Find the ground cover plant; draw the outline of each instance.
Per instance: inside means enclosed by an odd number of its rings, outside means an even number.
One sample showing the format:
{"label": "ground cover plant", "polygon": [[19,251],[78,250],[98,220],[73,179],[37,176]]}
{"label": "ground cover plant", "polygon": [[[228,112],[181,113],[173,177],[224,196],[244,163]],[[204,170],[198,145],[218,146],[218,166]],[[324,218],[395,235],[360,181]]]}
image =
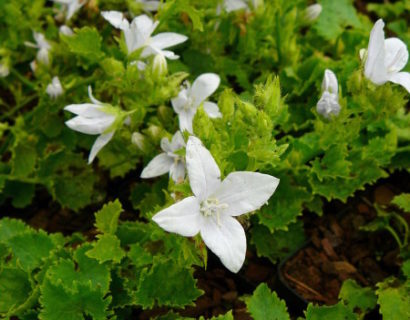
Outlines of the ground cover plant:
{"label": "ground cover plant", "polygon": [[410,84],[408,12],[410,1],[365,2],[361,1],[247,0],[181,0],[159,1],[131,0],[21,0],[0,2],[0,192],[0,317],[7,319],[338,319],[410,319],[410,257],[409,246],[410,179],[410,117],[408,111]]}

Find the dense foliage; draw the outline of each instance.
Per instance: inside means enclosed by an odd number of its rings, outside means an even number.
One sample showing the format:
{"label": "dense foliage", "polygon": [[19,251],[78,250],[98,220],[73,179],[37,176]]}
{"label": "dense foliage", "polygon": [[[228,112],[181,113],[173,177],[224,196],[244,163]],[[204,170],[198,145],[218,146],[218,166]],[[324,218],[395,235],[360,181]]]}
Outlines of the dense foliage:
{"label": "dense foliage", "polygon": [[[410,166],[410,116],[406,107],[409,94],[403,87],[390,82],[378,86],[364,76],[364,61],[360,60],[359,50],[367,47],[374,22],[354,8],[351,0],[321,0],[322,11],[315,21],[308,20],[306,9],[311,1],[295,0],[253,1],[244,9],[227,12],[219,1],[182,0],[166,1],[151,16],[160,23],[154,33],[174,32],[187,36],[188,40],[172,48],[180,59],[159,61],[154,54],[141,59],[142,49],[129,54],[123,32],[115,28],[102,17],[101,11],[112,10],[123,12],[128,19],[144,13],[142,4],[136,1],[89,0],[69,20],[59,4],[43,0],[0,1],[0,70],[4,76],[0,78],[0,155],[0,200],[4,208],[27,208],[36,203],[36,194],[45,190],[59,207],[67,209],[74,216],[100,208],[95,214],[96,237],[77,233],[65,235],[36,230],[19,220],[5,217],[0,220],[0,317],[26,319],[127,319],[135,308],[170,307],[165,319],[179,319],[178,309],[192,304],[203,292],[197,288],[193,273],[196,266],[207,267],[207,252],[200,237],[186,238],[163,230],[151,220],[157,212],[192,194],[188,178],[175,182],[167,174],[150,180],[140,179],[141,170],[161,152],[160,141],[165,137],[170,139],[179,128],[178,117],[171,104],[185,79],[192,83],[200,74],[212,72],[220,76],[221,84],[209,100],[217,102],[222,117],[214,119],[200,106],[193,120],[193,131],[214,157],[223,177],[234,171],[257,171],[280,178],[279,186],[266,206],[238,219],[247,228],[248,248],[275,263],[306,241],[300,217],[305,209],[322,216],[323,203],[336,199],[344,202],[356,192],[397,170],[408,170]],[[408,230],[403,220],[398,236],[403,262],[401,274],[379,283],[376,288],[363,288],[353,281],[346,281],[339,296],[341,302],[332,306],[309,305],[305,319],[358,319],[378,305],[385,319],[405,319],[410,317]],[[74,116],[63,108],[69,105],[89,102],[88,85],[98,100],[108,104],[112,113],[122,115],[115,122],[115,133],[89,166],[87,157],[96,137],[73,131],[64,123]],[[260,284],[251,296],[243,297],[253,319],[289,319],[286,304],[264,284]],[[386,21],[385,32],[409,43],[410,33],[405,17],[410,5],[407,0],[393,3],[368,5],[369,13]],[[337,75],[340,112],[327,118],[317,112],[316,105],[321,96],[323,73],[329,68]],[[118,179],[132,206],[133,220],[119,221],[123,204],[106,190]],[[43,34],[49,45],[46,62],[38,53],[42,50],[27,46],[24,42],[33,42],[33,31]],[[379,208],[380,219],[367,229],[373,231],[388,226],[395,217]],[[409,194],[402,194],[393,200],[399,213],[410,212]],[[61,84],[62,93],[51,95],[48,86],[57,75]],[[59,29],[62,24],[74,29],[73,35]],[[229,313],[216,319],[234,319]],[[183,158],[186,151],[182,148],[176,152]],[[144,60],[145,68],[134,62]]]}

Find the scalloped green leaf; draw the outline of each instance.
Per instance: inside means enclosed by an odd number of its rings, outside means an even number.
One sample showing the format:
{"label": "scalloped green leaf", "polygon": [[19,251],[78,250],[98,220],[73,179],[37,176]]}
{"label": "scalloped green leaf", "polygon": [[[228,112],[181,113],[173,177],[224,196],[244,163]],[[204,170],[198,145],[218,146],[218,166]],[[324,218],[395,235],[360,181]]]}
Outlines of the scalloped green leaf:
{"label": "scalloped green leaf", "polygon": [[125,255],[124,251],[120,245],[120,241],[115,235],[107,234],[97,235],[97,241],[93,243],[93,248],[86,252],[86,255],[91,258],[98,260],[101,264],[107,261],[111,261],[114,263],[119,263]]}
{"label": "scalloped green leaf", "polygon": [[87,26],[78,30],[74,35],[69,37],[67,36],[62,37],[63,41],[67,44],[71,52],[75,54],[85,58],[90,61],[95,62],[100,60],[105,56],[101,49],[102,38],[101,37],[96,29]]}
{"label": "scalloped green leaf", "polygon": [[343,284],[339,294],[339,299],[341,299],[352,311],[356,311],[358,308],[362,313],[366,313],[367,311],[371,310],[375,307],[377,302],[377,298],[373,289],[368,287],[364,288],[357,284],[357,282],[351,279],[347,279]]}
{"label": "scalloped green leaf", "polygon": [[395,320],[410,319],[410,282],[408,279],[406,283],[400,283],[398,279],[391,278],[377,284],[378,288],[376,292],[378,299],[377,301],[380,307],[380,312],[384,319]]}
{"label": "scalloped green leaf", "polygon": [[337,320],[357,320],[358,316],[346,306],[342,303],[338,302],[340,303],[330,306],[317,306],[310,303],[306,311],[305,312],[306,320],[330,320],[328,319]]}
{"label": "scalloped green leaf", "polygon": [[105,204],[101,210],[95,213],[96,222],[95,225],[98,230],[103,233],[115,234],[118,224],[118,219],[120,215],[123,210],[120,202],[118,199],[113,202],[108,202],[110,203]]}
{"label": "scalloped green leaf", "polygon": [[393,198],[392,203],[396,205],[400,208],[407,213],[410,213],[410,193],[403,193]]}
{"label": "scalloped green leaf", "polygon": [[0,270],[0,315],[4,315],[11,312],[25,302],[29,297],[32,290],[31,284],[29,280],[29,275],[21,269],[15,268],[4,268]]}

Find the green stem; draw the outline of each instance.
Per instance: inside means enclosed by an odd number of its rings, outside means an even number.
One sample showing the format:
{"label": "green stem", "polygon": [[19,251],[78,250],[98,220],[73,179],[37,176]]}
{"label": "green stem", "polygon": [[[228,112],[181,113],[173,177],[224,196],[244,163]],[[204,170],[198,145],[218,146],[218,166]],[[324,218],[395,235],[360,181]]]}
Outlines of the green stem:
{"label": "green stem", "polygon": [[33,90],[36,91],[37,89],[35,85],[35,84],[30,81],[25,77],[19,73],[16,69],[12,68],[11,69],[11,74],[12,74],[17,77],[20,81]]}
{"label": "green stem", "polygon": [[31,184],[39,184],[40,182],[41,181],[36,178],[20,177],[11,176],[13,175],[0,174],[0,178],[4,178],[7,180],[15,181],[20,182]]}
{"label": "green stem", "polygon": [[37,94],[34,94],[26,99],[25,101],[15,106],[10,110],[6,113],[4,114],[0,117],[0,121],[1,121],[8,118],[13,115],[18,111],[24,107],[29,103],[34,100],[37,96]]}
{"label": "green stem", "polygon": [[403,248],[403,245],[399,237],[396,232],[392,227],[388,226],[386,226],[385,229],[390,232],[390,233],[394,238],[398,244],[399,246],[399,248]]}
{"label": "green stem", "polygon": [[404,241],[403,245],[406,246],[407,246],[408,242],[409,231],[409,227],[406,220],[399,214],[395,213],[394,212],[394,216],[396,219],[402,226],[404,230]]}

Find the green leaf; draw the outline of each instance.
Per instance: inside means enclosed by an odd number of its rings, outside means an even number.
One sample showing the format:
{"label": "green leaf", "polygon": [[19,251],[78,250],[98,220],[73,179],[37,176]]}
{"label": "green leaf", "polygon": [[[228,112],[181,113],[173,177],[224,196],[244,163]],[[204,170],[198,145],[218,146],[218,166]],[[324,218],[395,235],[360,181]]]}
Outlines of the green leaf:
{"label": "green leaf", "polygon": [[310,303],[305,313],[306,317],[306,320],[330,320],[328,319],[337,320],[357,320],[358,318],[349,308],[342,303],[338,302],[340,303],[330,306],[316,306]]}
{"label": "green leaf", "polygon": [[335,41],[337,37],[342,34],[346,27],[351,26],[356,27],[360,26],[360,22],[357,16],[356,11],[352,3],[352,0],[340,0],[336,1],[330,0],[323,0],[319,3],[322,5],[322,11],[314,26],[318,33],[327,40],[331,40]]}
{"label": "green leaf", "polygon": [[252,316],[256,320],[288,320],[290,319],[285,302],[279,299],[276,293],[271,291],[264,282],[257,287],[252,296],[245,299],[248,310]]}
{"label": "green leaf", "polygon": [[12,198],[12,205],[16,208],[23,208],[29,205],[34,197],[35,191],[35,184],[30,183],[26,183],[18,181],[13,181],[9,180],[5,182],[5,187],[3,192],[5,196]]}
{"label": "green leaf", "polygon": [[22,270],[18,269],[10,268],[4,268],[0,270],[0,315],[4,314],[16,308],[25,302],[28,298],[32,289],[29,279],[28,274]]}
{"label": "green leaf", "polygon": [[108,261],[112,261],[115,263],[119,263],[125,255],[124,251],[120,245],[120,241],[115,235],[107,234],[97,236],[98,240],[93,243],[93,248],[87,251],[86,255],[91,258],[97,259],[101,263]]}
{"label": "green leaf", "polygon": [[410,213],[410,193],[403,193],[393,198],[392,203],[396,205],[400,208],[407,213]]}
{"label": "green leaf", "polygon": [[91,283],[78,284],[69,292],[65,290],[62,286],[54,285],[47,277],[41,287],[41,296],[40,301],[42,308],[39,315],[39,319],[44,320],[59,320],[63,319],[68,320],[83,320],[90,317],[95,320],[107,320],[110,314],[107,310],[111,300],[110,296],[104,298],[104,293],[100,290],[92,290]]}
{"label": "green leaf", "polygon": [[330,147],[326,152],[324,156],[319,160],[317,157],[312,163],[312,172],[316,174],[319,181],[323,181],[324,178],[349,177],[351,163],[345,159],[348,153],[347,144],[339,144]]}
{"label": "green leaf", "polygon": [[105,54],[101,50],[101,44],[102,40],[101,37],[96,29],[88,27],[83,27],[77,31],[75,35],[71,36],[63,36],[62,39],[68,46],[71,52],[87,59],[93,62],[101,60]]}
{"label": "green leaf", "polygon": [[33,142],[28,139],[20,140],[18,144],[13,148],[12,153],[12,169],[11,174],[17,177],[23,177],[27,176],[34,171],[37,155]]}
{"label": "green leaf", "polygon": [[410,277],[410,259],[407,259],[407,260],[403,262],[402,269],[403,274],[407,277],[408,280]]}
{"label": "green leaf", "polygon": [[408,281],[402,285],[398,280],[393,278],[394,279],[388,279],[383,282],[377,284],[378,288],[376,292],[378,296],[378,303],[380,306],[380,312],[384,319],[395,320],[410,319],[410,291],[409,289],[410,281],[406,280]]}
{"label": "green leaf", "polygon": [[349,307],[351,311],[355,311],[358,309],[360,309],[362,313],[367,313],[366,312],[375,308],[377,302],[377,298],[373,289],[368,287],[364,288],[357,284],[354,280],[348,279],[343,284],[339,294],[339,299],[341,299],[347,307]]}
{"label": "green leaf", "polygon": [[163,260],[157,259],[150,270],[146,269],[141,274],[139,287],[135,295],[137,304],[141,305],[144,309],[153,307],[154,305],[176,307],[183,307],[187,305],[193,305],[193,301],[201,295],[202,291],[196,288],[196,280],[193,278],[191,269],[183,268],[181,266],[170,260]]}
{"label": "green leaf", "polygon": [[120,215],[123,210],[120,202],[118,199],[113,202],[108,202],[110,203],[105,204],[101,210],[95,213],[96,222],[95,225],[98,230],[103,233],[115,234],[118,224],[118,219]]}
{"label": "green leaf", "polygon": [[153,262],[153,256],[137,243],[130,245],[130,249],[127,255],[131,260],[136,267],[140,267],[152,264]]}
{"label": "green leaf", "polygon": [[15,219],[6,218],[2,218],[0,221],[0,242],[4,242],[5,243],[10,239],[19,234],[20,234],[33,230],[23,222],[21,220]]}

